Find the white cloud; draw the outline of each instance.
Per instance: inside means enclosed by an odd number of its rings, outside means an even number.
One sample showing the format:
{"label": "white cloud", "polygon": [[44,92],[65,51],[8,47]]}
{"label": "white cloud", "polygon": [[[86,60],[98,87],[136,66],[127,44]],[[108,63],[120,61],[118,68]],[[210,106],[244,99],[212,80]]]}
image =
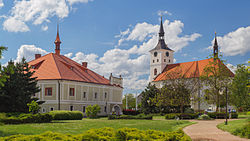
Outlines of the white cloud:
{"label": "white cloud", "polygon": [[46,25],[44,25],[40,28],[44,31],[47,31],[48,30],[48,26]]}
{"label": "white cloud", "polygon": [[[10,32],[25,32],[29,31],[28,23],[32,23],[34,25],[39,25],[45,23],[50,22],[50,18],[56,16],[62,19],[68,16],[70,11],[69,8],[72,4],[80,2],[84,2],[86,3],[90,0],[67,0],[67,2],[64,0],[24,0],[20,1],[14,0],[14,5],[10,11],[10,15],[5,16],[6,18],[3,24],[4,31],[5,30],[6,30]],[[47,29],[47,26],[43,26],[42,29],[45,30]],[[1,0],[0,3],[1,5]]]}
{"label": "white cloud", "polygon": [[[228,56],[243,55],[250,51],[250,31],[250,26],[246,27],[241,27],[234,31],[227,34],[222,37],[217,37],[219,48],[222,53],[226,56]],[[212,48],[214,41],[214,40],[211,42],[212,46],[208,47],[208,49],[212,49]]]}
{"label": "white cloud", "polygon": [[229,63],[225,65],[233,72],[234,74],[237,69],[237,66],[232,65],[232,64]]}
{"label": "white cloud", "polygon": [[91,1],[94,1],[92,0],[66,0],[68,1],[70,5],[72,5],[76,3],[87,3]]}
{"label": "white cloud", "polygon": [[44,55],[48,53],[44,50],[35,46],[36,45],[23,45],[18,49],[16,61],[15,59],[14,62],[18,62],[22,60],[23,56],[26,60],[27,62],[28,60],[28,62],[34,59],[35,59],[35,54],[40,54]]}
{"label": "white cloud", "polygon": [[4,6],[3,0],[0,0],[0,8]]}
{"label": "white cloud", "polygon": [[4,30],[6,30],[10,32],[25,32],[30,31],[29,27],[22,21],[17,19],[13,17],[12,17],[8,18],[8,19],[4,21],[3,26]]}
{"label": "white cloud", "polygon": [[69,54],[65,54],[63,55],[69,58],[71,58],[73,54],[74,53],[67,53]]}
{"label": "white cloud", "polygon": [[173,14],[167,11],[160,10],[157,12],[158,16],[168,15],[171,16]]}

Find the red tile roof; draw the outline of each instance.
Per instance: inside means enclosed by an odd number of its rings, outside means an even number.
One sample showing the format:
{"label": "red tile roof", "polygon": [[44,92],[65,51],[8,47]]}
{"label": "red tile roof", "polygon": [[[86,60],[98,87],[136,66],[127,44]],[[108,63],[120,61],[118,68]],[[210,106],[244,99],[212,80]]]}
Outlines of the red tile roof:
{"label": "red tile roof", "polygon": [[[209,62],[215,61],[214,60],[213,58],[209,58],[211,59],[199,60],[200,61],[186,62],[182,63],[170,64],[165,67],[162,73],[161,73],[153,80],[154,82],[159,81],[163,81],[169,79],[176,79],[182,77],[180,76],[184,76],[186,78],[193,78],[200,77],[204,72],[205,67],[209,64]],[[235,75],[223,64],[226,68],[230,74],[231,78],[232,77]],[[219,60],[218,60],[218,61],[222,62]]]}
{"label": "red tile roof", "polygon": [[70,59],[62,55],[58,55],[53,53],[50,53],[46,55],[34,60],[30,61],[29,64],[32,68],[31,71],[36,71],[33,75],[35,78],[36,76],[38,80],[63,80],[78,81],[82,82],[99,84],[110,85],[110,81],[102,76]]}

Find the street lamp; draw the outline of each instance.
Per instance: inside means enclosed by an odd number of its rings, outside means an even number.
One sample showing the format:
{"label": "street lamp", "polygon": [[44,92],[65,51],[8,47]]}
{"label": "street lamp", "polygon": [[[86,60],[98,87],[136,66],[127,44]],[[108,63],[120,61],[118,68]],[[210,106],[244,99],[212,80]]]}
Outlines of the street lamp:
{"label": "street lamp", "polygon": [[[228,110],[228,96],[227,87],[225,87],[226,99],[226,118],[225,125],[229,124],[228,123],[228,116],[227,118]],[[223,94],[223,91],[219,91],[220,94]]]}

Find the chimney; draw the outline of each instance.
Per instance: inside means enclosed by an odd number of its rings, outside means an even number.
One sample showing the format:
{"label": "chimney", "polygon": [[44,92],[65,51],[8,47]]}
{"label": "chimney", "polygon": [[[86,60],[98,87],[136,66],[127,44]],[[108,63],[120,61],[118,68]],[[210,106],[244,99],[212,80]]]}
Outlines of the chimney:
{"label": "chimney", "polygon": [[87,68],[87,64],[89,63],[86,62],[82,62],[82,66],[86,68]]}
{"label": "chimney", "polygon": [[35,59],[37,59],[41,57],[41,54],[35,54]]}

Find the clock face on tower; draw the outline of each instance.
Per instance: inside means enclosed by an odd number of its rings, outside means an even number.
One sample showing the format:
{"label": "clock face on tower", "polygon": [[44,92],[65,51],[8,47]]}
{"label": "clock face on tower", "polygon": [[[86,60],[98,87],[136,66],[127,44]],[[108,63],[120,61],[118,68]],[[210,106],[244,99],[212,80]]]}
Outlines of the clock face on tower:
{"label": "clock face on tower", "polygon": [[154,52],[154,57],[158,56],[157,55],[157,52]]}
{"label": "clock face on tower", "polygon": [[169,52],[166,52],[166,56],[168,57],[169,56]]}

